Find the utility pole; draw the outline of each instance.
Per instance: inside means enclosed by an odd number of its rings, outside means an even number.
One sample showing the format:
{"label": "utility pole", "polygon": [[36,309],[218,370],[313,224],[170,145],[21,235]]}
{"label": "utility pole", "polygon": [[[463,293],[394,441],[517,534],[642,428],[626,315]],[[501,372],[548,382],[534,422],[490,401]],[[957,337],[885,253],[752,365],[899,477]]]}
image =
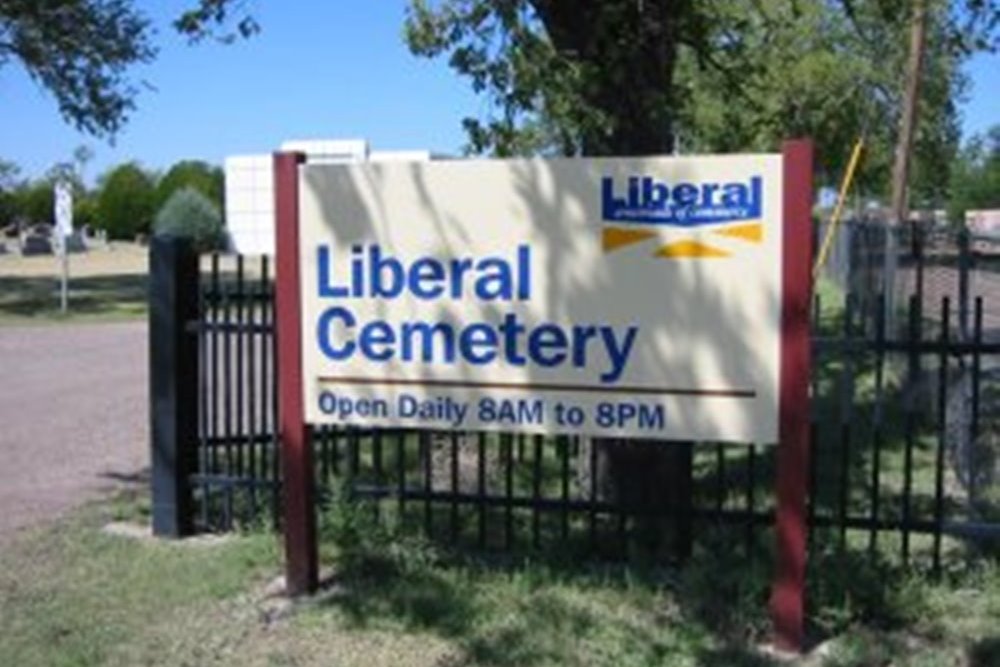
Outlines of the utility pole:
{"label": "utility pole", "polygon": [[883,283],[886,307],[886,323],[892,327],[894,320],[894,281],[898,260],[898,234],[907,220],[907,189],[915,130],[918,120],[918,105],[925,47],[927,12],[926,0],[914,0],[910,28],[910,42],[904,95],[895,152],[891,186],[891,204],[889,224],[886,233]]}

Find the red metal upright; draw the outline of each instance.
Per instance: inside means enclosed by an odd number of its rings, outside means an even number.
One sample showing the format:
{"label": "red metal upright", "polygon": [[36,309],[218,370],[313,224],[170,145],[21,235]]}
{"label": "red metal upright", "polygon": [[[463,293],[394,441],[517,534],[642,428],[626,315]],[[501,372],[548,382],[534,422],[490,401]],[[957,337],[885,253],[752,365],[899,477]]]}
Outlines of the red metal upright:
{"label": "red metal upright", "polygon": [[775,644],[780,649],[799,652],[803,646],[807,533],[808,529],[806,512],[809,446],[809,425],[810,413],[809,386],[811,355],[809,325],[810,321],[812,244],[811,216],[812,192],[813,146],[810,140],[792,140],[783,144],[783,219],[781,337],[779,403],[779,440],[777,452],[776,509],[776,559],[770,606]]}
{"label": "red metal upright", "polygon": [[318,556],[314,507],[314,485],[312,456],[307,428],[304,421],[299,240],[299,168],[305,158],[301,153],[275,153],[274,159],[275,212],[276,228],[276,269],[275,306],[276,310],[278,415],[283,475],[284,534],[286,558],[286,589],[291,596],[313,593],[318,587]]}

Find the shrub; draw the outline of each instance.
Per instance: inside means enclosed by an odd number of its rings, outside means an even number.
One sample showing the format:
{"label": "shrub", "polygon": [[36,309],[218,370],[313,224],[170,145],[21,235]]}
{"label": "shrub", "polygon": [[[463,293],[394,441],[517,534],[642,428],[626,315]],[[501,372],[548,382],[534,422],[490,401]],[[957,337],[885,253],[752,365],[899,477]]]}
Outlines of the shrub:
{"label": "shrub", "polygon": [[185,187],[172,194],[156,215],[154,223],[154,232],[159,235],[169,235],[192,239],[197,251],[204,252],[219,248],[224,236],[221,215],[217,207],[201,193],[190,187]]}

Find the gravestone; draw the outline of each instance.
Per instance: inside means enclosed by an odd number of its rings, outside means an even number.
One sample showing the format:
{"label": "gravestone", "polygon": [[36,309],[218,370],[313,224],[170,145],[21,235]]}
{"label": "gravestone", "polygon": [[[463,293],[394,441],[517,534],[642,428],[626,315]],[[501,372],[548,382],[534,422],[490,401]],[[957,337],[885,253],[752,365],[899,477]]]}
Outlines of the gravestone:
{"label": "gravestone", "polygon": [[32,233],[25,237],[22,243],[21,252],[22,256],[29,256],[52,255],[54,251],[51,239],[42,235]]}

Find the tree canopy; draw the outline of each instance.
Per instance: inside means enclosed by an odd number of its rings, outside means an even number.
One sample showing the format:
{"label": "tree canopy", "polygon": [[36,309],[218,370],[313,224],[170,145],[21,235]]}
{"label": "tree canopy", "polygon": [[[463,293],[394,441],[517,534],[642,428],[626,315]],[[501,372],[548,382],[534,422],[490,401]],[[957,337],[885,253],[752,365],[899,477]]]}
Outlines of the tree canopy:
{"label": "tree canopy", "polygon": [[[828,183],[837,181],[857,137],[864,136],[867,148],[856,181],[871,194],[882,194],[887,184],[902,103],[902,86],[907,46],[908,12],[886,14],[878,2],[858,2],[839,5],[817,0],[757,0],[758,14],[745,19],[744,2],[729,1],[725,22],[734,21],[732,48],[715,52],[715,65],[703,67],[692,53],[682,61],[678,77],[682,110],[679,123],[682,147],[690,151],[773,150],[784,136],[809,135],[817,142],[821,178]],[[941,173],[958,147],[960,128],[957,104],[967,85],[960,68],[961,54],[948,42],[951,28],[945,4],[937,3],[930,15],[930,28],[925,56],[914,174],[911,178],[914,204],[935,204],[943,195],[948,183]],[[737,72],[740,80],[730,81]]]}
{"label": "tree canopy", "polygon": [[[124,125],[133,109],[140,84],[130,77],[130,68],[153,60],[157,52],[152,42],[154,27],[146,16],[136,8],[134,0],[0,0],[0,67],[18,61],[30,76],[54,97],[64,119],[83,132],[100,137],[113,137]],[[258,29],[254,19],[246,10],[244,0],[197,0],[197,4],[182,13],[174,23],[174,28],[194,42],[211,37],[224,41],[251,35]]]}
{"label": "tree canopy", "polygon": [[211,204],[218,208],[223,206],[224,175],[222,169],[199,160],[185,160],[175,163],[159,180],[156,187],[156,202],[155,206],[157,210],[164,206],[174,193],[184,188],[191,188],[203,195]]}
{"label": "tree canopy", "polygon": [[[783,136],[808,133],[817,139],[823,169],[836,172],[858,134],[870,134],[873,157],[861,177],[878,187],[876,174],[886,171],[899,103],[911,0],[712,0],[701,3],[658,0],[410,0],[404,34],[410,49],[419,56],[442,57],[488,101],[485,114],[464,119],[470,152],[505,155],[537,153],[586,154],[669,152],[678,137],[683,150],[731,150],[772,149]],[[965,85],[957,65],[974,50],[996,48],[1000,4],[994,0],[929,0],[933,17],[923,121],[918,132],[918,151],[929,158],[954,150],[958,140],[956,100]]]}
{"label": "tree canopy", "polygon": [[128,78],[128,69],[133,65],[150,61],[156,54],[150,40],[150,22],[126,0],[0,0],[0,67],[14,60],[19,61],[30,76],[53,95],[64,118],[82,131],[96,135],[112,135],[121,128],[134,104],[137,85]]}
{"label": "tree canopy", "polygon": [[52,223],[54,184],[59,181],[68,182],[73,188],[74,227],[89,225],[107,230],[113,238],[132,239],[136,234],[148,232],[156,212],[179,190],[194,190],[209,203],[217,215],[221,209],[224,178],[222,168],[201,161],[189,160],[177,162],[160,175],[145,169],[136,162],[128,162],[111,167],[99,177],[96,189],[88,189],[82,178],[83,165],[86,151],[76,150],[73,162],[62,162],[52,165],[41,178],[21,179],[19,165],[0,159],[0,229],[13,222],[30,223]]}
{"label": "tree canopy", "polygon": [[111,238],[122,239],[131,239],[137,234],[149,232],[155,210],[155,192],[153,178],[138,164],[134,162],[120,165],[109,172],[101,179],[100,190],[97,205],[97,225],[106,230]]}
{"label": "tree canopy", "polygon": [[960,223],[964,221],[965,212],[969,210],[1000,209],[1000,125],[994,125],[984,136],[978,135],[971,138],[960,153],[951,175],[951,197],[948,209],[950,220]]}

